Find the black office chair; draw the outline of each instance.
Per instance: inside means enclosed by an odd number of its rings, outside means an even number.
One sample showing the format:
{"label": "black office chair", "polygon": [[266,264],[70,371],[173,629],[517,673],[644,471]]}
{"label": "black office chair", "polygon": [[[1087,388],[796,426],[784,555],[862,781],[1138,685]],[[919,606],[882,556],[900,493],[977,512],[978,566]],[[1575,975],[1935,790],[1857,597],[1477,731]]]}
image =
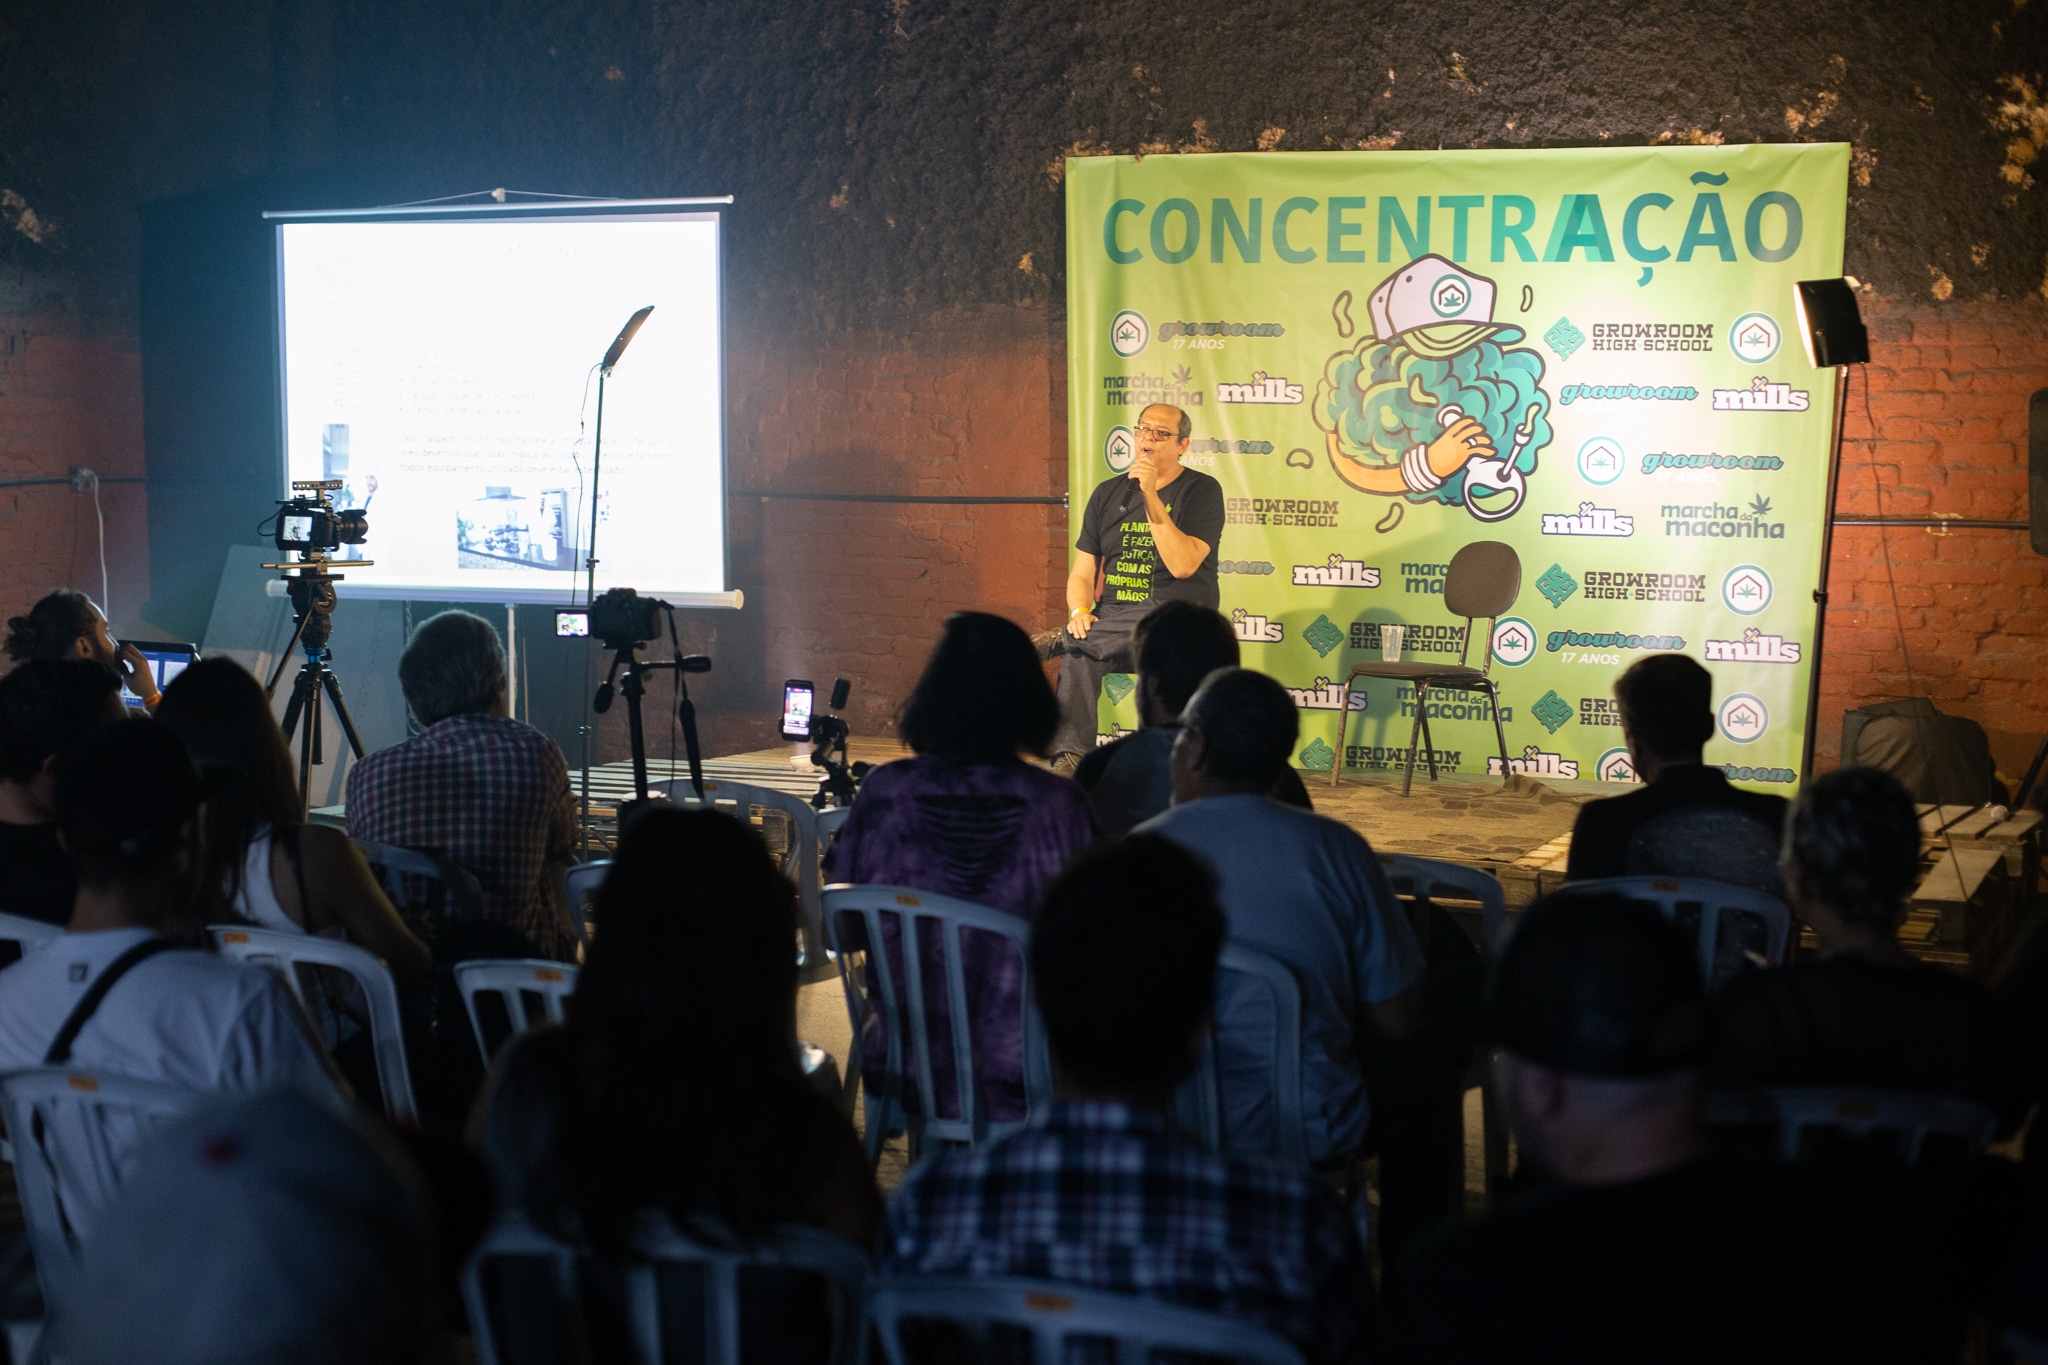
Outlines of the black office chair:
{"label": "black office chair", "polygon": [[[1349,698],[1353,684],[1360,676],[1390,679],[1413,684],[1415,720],[1406,762],[1402,794],[1409,795],[1416,758],[1416,736],[1420,734],[1432,782],[1438,778],[1426,712],[1430,690],[1478,691],[1486,694],[1491,705],[1504,782],[1510,772],[1499,710],[1497,685],[1490,678],[1492,632],[1499,616],[1511,608],[1520,588],[1521,570],[1517,553],[1506,543],[1479,540],[1462,547],[1448,565],[1443,596],[1447,609],[1466,619],[1466,630],[1457,666],[1417,661],[1361,661],[1352,663],[1340,705],[1337,753],[1331,765],[1330,786],[1338,785],[1349,722]],[[1476,618],[1487,617],[1490,625],[1482,649],[1482,668],[1475,669],[1466,665]]]}

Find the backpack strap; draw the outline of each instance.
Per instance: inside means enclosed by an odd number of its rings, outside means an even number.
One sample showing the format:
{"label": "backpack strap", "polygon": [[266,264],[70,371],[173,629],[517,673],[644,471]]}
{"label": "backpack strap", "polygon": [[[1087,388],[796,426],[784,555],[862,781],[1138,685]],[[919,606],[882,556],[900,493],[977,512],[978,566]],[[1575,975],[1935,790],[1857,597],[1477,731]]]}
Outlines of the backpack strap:
{"label": "backpack strap", "polygon": [[64,1066],[70,1061],[72,1046],[83,1027],[95,1013],[112,987],[133,968],[145,960],[160,953],[176,949],[180,946],[164,938],[151,938],[130,947],[110,963],[91,984],[66,1019],[52,1042],[44,1058],[44,1066]]}

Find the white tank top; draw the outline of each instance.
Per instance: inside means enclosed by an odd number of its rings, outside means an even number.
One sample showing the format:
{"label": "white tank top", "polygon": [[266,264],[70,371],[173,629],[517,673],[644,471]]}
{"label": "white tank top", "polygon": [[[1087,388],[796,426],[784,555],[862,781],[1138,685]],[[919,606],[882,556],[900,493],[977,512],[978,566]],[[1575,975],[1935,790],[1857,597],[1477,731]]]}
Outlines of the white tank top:
{"label": "white tank top", "polygon": [[271,825],[262,825],[249,843],[244,862],[242,884],[234,906],[250,923],[261,928],[290,933],[305,933],[304,928],[287,914],[276,895],[272,878],[271,858],[274,830]]}

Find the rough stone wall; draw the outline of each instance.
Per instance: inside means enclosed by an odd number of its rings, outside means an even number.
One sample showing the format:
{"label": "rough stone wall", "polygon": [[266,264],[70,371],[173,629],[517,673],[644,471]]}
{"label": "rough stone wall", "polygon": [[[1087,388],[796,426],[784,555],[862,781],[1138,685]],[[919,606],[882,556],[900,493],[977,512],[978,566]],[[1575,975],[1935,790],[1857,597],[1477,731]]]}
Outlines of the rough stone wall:
{"label": "rough stone wall", "polygon": [[[390,202],[497,186],[591,194],[735,193],[729,286],[731,483],[734,489],[983,495],[1059,493],[1064,479],[1061,157],[1073,153],[1584,145],[1814,139],[1854,143],[1847,268],[1872,286],[1874,448],[1853,402],[1842,510],[1874,514],[1873,458],[1891,515],[2024,516],[2024,396],[2048,375],[2048,64],[2048,6],[2004,0],[1833,0],[1770,7],[1745,0],[1555,0],[1452,7],[1411,0],[1007,0],[826,0],[771,6],[680,0],[235,0],[206,5],[112,1],[0,8],[0,271],[0,334],[55,338],[0,372],[0,478],[87,464],[118,473],[142,469],[136,371],[137,205],[271,176],[331,177],[350,201]],[[716,745],[767,743],[781,677],[854,677],[857,728],[878,730],[901,698],[946,610],[981,605],[1023,618],[1057,616],[1065,537],[1059,509],[733,500],[733,569],[749,610],[691,622],[691,641],[721,658],[700,697]],[[2048,717],[2036,561],[2018,533],[1889,531],[1915,686],[1988,723],[2013,768]],[[1876,531],[1838,533],[1821,740],[1831,753],[1841,706],[1908,686]],[[0,495],[0,584],[13,602],[33,583],[89,580],[69,541],[74,494],[5,488]],[[109,526],[116,604],[139,600],[140,526],[117,538]],[[113,518],[137,516],[135,488],[108,488]]]}

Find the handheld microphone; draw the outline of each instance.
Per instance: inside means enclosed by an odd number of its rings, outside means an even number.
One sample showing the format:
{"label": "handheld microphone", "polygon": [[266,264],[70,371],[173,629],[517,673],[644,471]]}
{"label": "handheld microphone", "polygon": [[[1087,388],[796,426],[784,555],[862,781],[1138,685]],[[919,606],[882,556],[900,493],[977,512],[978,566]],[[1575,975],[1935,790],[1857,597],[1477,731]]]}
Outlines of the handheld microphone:
{"label": "handheld microphone", "polygon": [[628,319],[604,356],[600,366],[604,373],[609,374],[644,323],[654,309],[652,304],[638,310]]}

